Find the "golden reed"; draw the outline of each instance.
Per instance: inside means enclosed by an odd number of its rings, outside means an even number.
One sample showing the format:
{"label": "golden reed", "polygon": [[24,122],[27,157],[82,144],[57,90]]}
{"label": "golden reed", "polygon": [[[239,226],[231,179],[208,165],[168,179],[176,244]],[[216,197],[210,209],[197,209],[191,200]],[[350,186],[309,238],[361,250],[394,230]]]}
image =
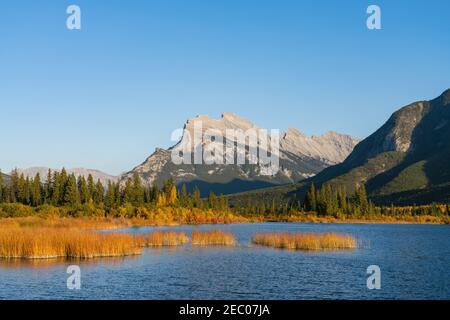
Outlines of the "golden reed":
{"label": "golden reed", "polygon": [[80,258],[85,259],[89,258],[122,256],[140,254],[142,244],[139,238],[132,235],[121,233],[100,233],[91,231],[69,228],[58,228],[36,227],[29,228],[12,227],[0,229],[0,258],[21,258],[34,259],[57,258],[61,257],[66,258]]}
{"label": "golden reed", "polygon": [[154,231],[143,236],[143,241],[144,245],[148,247],[165,246],[175,246],[182,245],[190,241],[184,232],[170,231]]}
{"label": "golden reed", "polygon": [[357,241],[353,236],[346,234],[330,233],[263,233],[257,234],[252,238],[252,242],[257,245],[286,249],[301,250],[328,250],[351,249],[357,248]]}
{"label": "golden reed", "polygon": [[210,231],[192,231],[192,245],[197,246],[219,245],[224,246],[233,246],[236,244],[236,240],[233,234],[231,233],[220,230],[214,230]]}

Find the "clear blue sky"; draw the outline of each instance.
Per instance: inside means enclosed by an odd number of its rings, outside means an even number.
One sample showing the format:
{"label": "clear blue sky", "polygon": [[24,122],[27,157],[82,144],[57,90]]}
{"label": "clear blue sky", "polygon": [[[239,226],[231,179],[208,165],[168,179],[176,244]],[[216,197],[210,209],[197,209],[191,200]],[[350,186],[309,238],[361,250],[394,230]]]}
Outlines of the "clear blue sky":
{"label": "clear blue sky", "polygon": [[[130,169],[141,162],[157,148],[171,146],[170,133],[199,113],[217,117],[224,111],[235,112],[268,129],[295,127],[307,134],[320,134],[329,130],[365,137],[379,127],[395,109],[415,100],[432,99],[450,86],[450,1],[386,1],[212,0],[152,0],[146,1],[80,0],[66,1],[44,0],[36,1],[8,0],[0,4],[0,133],[2,142],[0,166],[5,173],[15,167],[43,166],[96,168],[114,174]],[[369,4],[378,4],[382,10],[382,30],[372,32],[366,28],[366,9]],[[82,31],[66,30],[66,7],[71,4],[80,5],[82,12]]]}

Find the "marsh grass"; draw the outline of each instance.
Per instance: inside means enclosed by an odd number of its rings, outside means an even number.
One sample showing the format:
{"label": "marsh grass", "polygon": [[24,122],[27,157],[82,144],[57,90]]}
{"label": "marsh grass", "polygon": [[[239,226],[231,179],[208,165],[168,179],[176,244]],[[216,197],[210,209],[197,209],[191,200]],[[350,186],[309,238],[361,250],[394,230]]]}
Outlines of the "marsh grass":
{"label": "marsh grass", "polygon": [[258,245],[278,248],[296,250],[333,250],[352,249],[357,248],[357,240],[352,236],[347,234],[329,233],[261,233],[255,235],[252,239],[252,243]]}
{"label": "marsh grass", "polygon": [[140,254],[142,244],[140,239],[132,235],[121,233],[100,233],[92,231],[82,230],[71,228],[25,227],[0,228],[0,258],[16,258],[37,259],[60,258],[77,258],[84,259],[100,257],[113,257]]}
{"label": "marsh grass", "polygon": [[210,231],[192,231],[192,245],[197,246],[207,246],[211,245],[226,246],[232,246],[236,245],[236,240],[233,234],[231,233],[220,230],[214,230]]}
{"label": "marsh grass", "polygon": [[175,246],[182,245],[190,241],[184,232],[170,231],[155,231],[150,233],[143,236],[143,242],[145,246],[150,247]]}

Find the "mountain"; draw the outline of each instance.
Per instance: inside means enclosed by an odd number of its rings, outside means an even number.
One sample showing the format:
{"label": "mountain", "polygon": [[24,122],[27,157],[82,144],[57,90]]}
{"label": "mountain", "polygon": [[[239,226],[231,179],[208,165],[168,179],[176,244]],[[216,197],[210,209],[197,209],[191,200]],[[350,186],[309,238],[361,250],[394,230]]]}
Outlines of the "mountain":
{"label": "mountain", "polygon": [[[102,184],[106,186],[109,181],[114,182],[118,181],[118,177],[107,174],[98,170],[81,168],[73,168],[71,169],[66,169],[68,174],[74,174],[77,178],[80,176],[84,176],[86,179],[90,173],[91,174],[95,182],[100,180]],[[24,174],[25,178],[26,177],[34,178],[37,173],[39,173],[42,181],[46,180],[49,168],[53,172],[57,171],[60,172],[60,169],[53,169],[46,167],[30,167],[32,168],[21,169],[17,169],[19,174]]]}
{"label": "mountain", "polygon": [[434,201],[445,202],[450,202],[450,136],[450,89],[431,101],[419,101],[408,105],[395,112],[382,127],[358,144],[344,162],[326,169],[310,180],[318,184],[325,182],[340,185],[345,185],[348,190],[352,190],[358,184],[365,183],[370,196],[375,202],[384,204],[395,203],[400,204],[429,203]]}
{"label": "mountain", "polygon": [[10,179],[10,177],[8,175],[1,173],[3,179],[2,179],[4,184],[8,183]]}
{"label": "mountain", "polygon": [[[172,160],[172,155],[187,149],[192,150],[214,149],[223,151],[230,147],[236,146],[235,141],[227,138],[227,130],[237,129],[242,131],[253,130],[259,132],[259,128],[251,122],[232,113],[224,113],[220,119],[212,119],[205,115],[199,116],[186,122],[179,142],[167,150],[159,148],[141,164],[130,171],[121,176],[120,180],[123,182],[137,173],[145,183],[150,185],[156,183],[160,185],[171,176],[177,185],[186,184],[189,191],[198,186],[205,196],[211,191],[225,194],[295,182],[313,176],[328,166],[339,163],[347,157],[359,140],[350,136],[333,132],[329,132],[321,136],[308,137],[295,129],[289,129],[278,136],[266,135],[259,135],[257,141],[259,147],[263,150],[271,152],[269,146],[272,139],[279,138],[279,168],[278,172],[272,172],[270,165],[262,164],[249,164],[250,154],[248,147],[245,151],[245,164],[176,164]],[[200,126],[202,136],[214,129],[220,139],[210,139],[194,141],[195,128]],[[266,149],[263,143],[264,137],[268,141]],[[236,155],[234,159],[236,163]]]}

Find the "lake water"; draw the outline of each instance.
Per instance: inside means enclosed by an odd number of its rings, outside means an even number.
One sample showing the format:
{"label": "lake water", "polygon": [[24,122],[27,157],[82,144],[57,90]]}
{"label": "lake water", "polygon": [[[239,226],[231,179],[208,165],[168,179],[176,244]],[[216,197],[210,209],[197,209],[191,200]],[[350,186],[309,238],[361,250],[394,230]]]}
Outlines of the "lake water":
{"label": "lake water", "polygon": [[[46,261],[0,260],[0,299],[450,299],[450,226],[436,225],[314,224],[274,223],[251,224],[194,226],[124,229],[133,233],[146,232],[157,229],[183,230],[189,234],[194,229],[221,229],[233,232],[240,243],[236,248],[216,247],[196,248],[189,245],[170,249],[146,249],[141,256],[81,261]],[[302,252],[252,246],[249,239],[257,232],[273,232],[277,231],[309,231],[320,232],[331,231],[349,233],[357,237],[362,247],[356,250],[333,252]],[[81,290],[67,290],[67,267],[73,263],[81,267]],[[366,283],[368,276],[366,272],[368,265],[378,265],[381,269],[381,290],[368,290]]]}

